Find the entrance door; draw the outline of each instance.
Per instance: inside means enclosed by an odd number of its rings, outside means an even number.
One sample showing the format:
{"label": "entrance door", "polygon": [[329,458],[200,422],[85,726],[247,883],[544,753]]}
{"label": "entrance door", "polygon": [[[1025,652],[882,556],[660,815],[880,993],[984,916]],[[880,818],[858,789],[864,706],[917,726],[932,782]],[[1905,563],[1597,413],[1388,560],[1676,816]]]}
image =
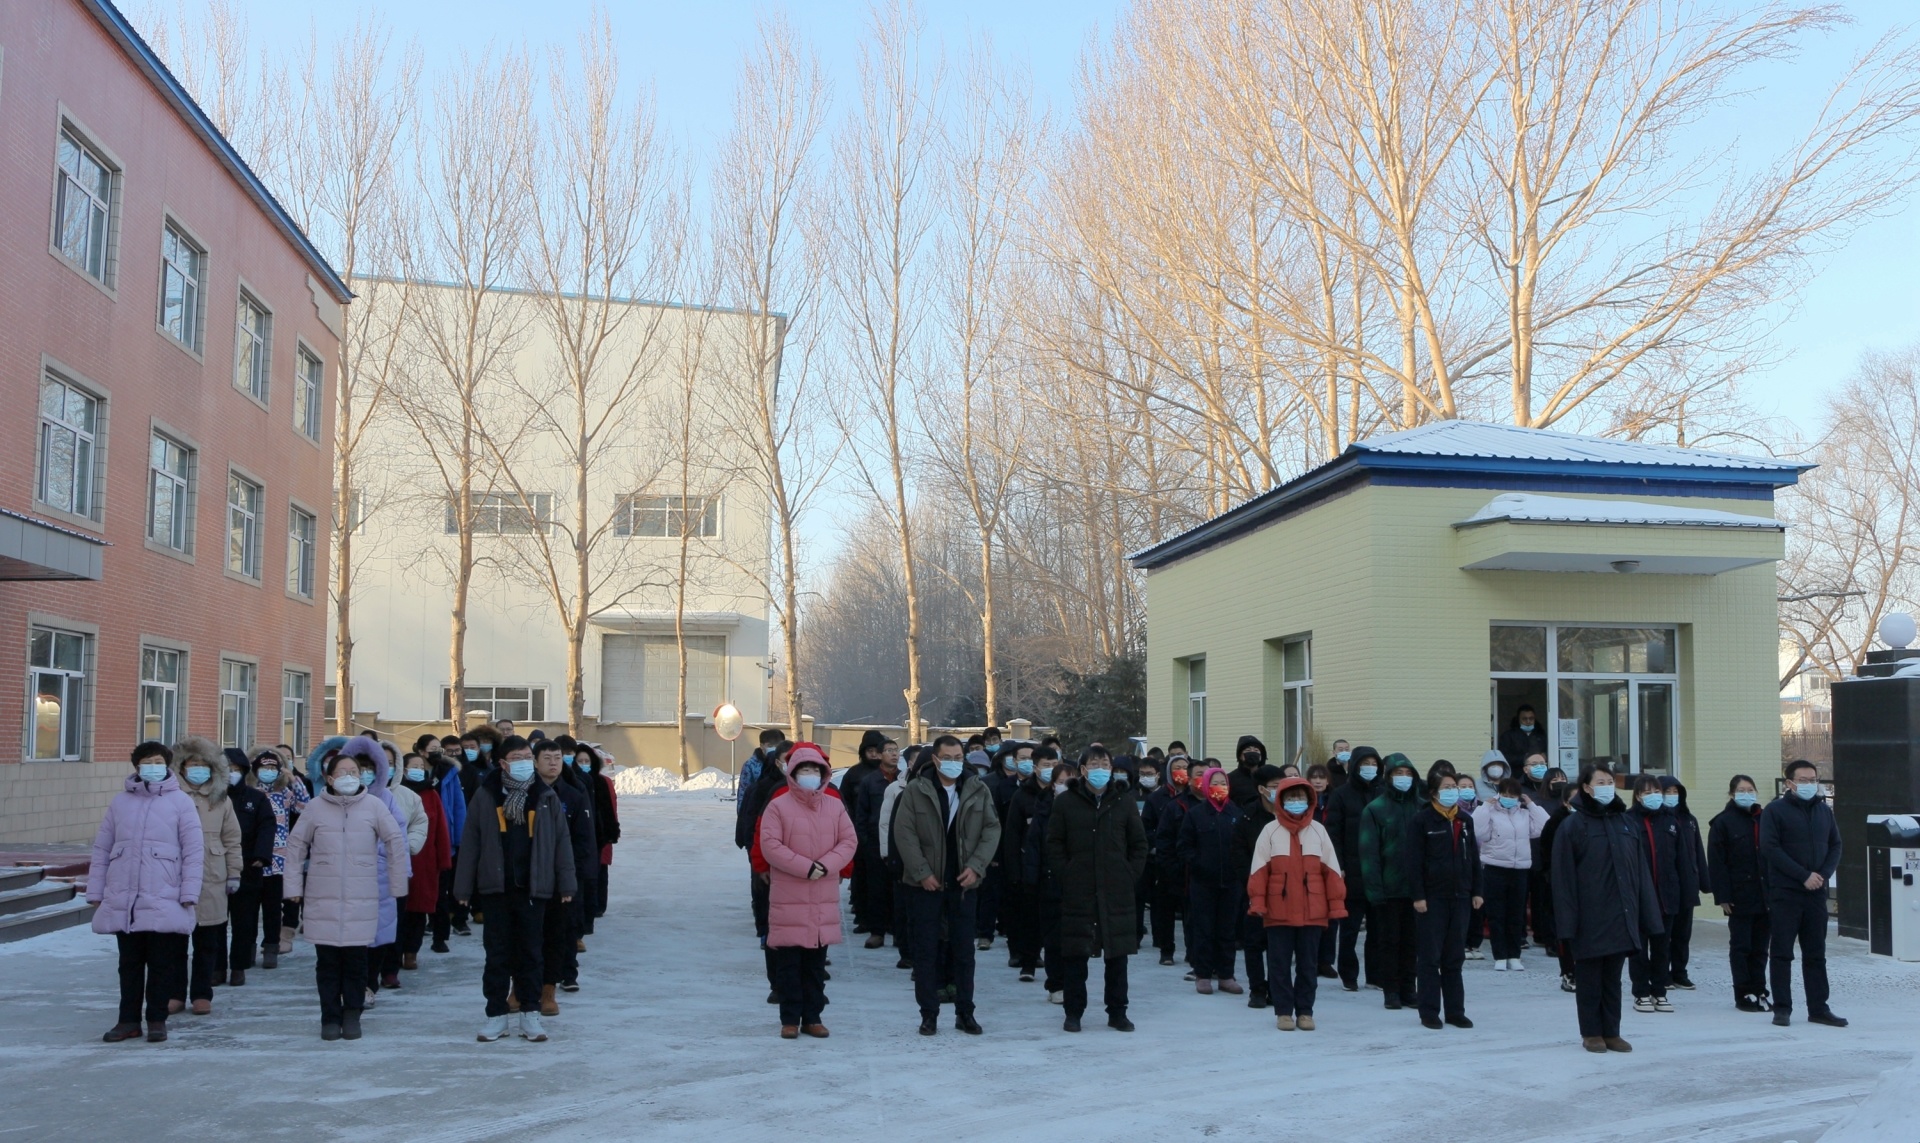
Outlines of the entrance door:
{"label": "entrance door", "polygon": [[1554,729],[1559,765],[1571,778],[1580,764],[1588,762],[1604,763],[1612,769],[1631,771],[1633,753],[1630,685],[1627,680],[1560,679]]}

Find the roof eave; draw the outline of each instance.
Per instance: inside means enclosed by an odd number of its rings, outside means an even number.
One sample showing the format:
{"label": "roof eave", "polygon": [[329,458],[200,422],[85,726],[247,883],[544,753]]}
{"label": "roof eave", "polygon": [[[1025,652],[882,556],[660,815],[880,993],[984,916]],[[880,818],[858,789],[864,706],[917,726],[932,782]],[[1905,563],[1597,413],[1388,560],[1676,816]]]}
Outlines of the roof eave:
{"label": "roof eave", "polygon": [[1366,466],[1373,469],[1463,473],[1486,475],[1564,476],[1620,480],[1675,480],[1701,484],[1767,484],[1777,488],[1796,484],[1800,474],[1816,466],[1796,463],[1736,468],[1679,465],[1625,464],[1615,462],[1436,456],[1386,453],[1358,450],[1353,454]]}

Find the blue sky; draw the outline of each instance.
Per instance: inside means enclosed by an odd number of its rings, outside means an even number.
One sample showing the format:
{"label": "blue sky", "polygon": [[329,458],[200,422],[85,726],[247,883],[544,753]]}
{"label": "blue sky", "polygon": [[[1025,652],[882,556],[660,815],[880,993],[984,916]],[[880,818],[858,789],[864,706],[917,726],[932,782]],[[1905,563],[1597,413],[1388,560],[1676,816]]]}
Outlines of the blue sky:
{"label": "blue sky", "polygon": [[[1784,359],[1748,384],[1761,410],[1812,427],[1821,393],[1844,378],[1867,349],[1895,348],[1920,339],[1920,291],[1915,284],[1915,267],[1920,265],[1920,193],[1914,193],[1895,212],[1858,230],[1843,247],[1813,263],[1814,276],[1793,307],[1779,307],[1777,337]],[[608,0],[626,74],[654,83],[665,122],[699,149],[725,130],[734,72],[765,4],[736,0]],[[417,38],[427,50],[430,66],[491,45],[570,43],[591,10],[590,0],[359,0],[251,0],[246,6],[256,39],[292,45],[316,27],[323,37],[349,26],[360,12],[377,9],[403,38]],[[1039,95],[1064,111],[1070,106],[1079,57],[1089,38],[1113,24],[1123,0],[922,0],[931,31],[953,46],[984,32],[1001,52],[1029,67]],[[1801,60],[1749,72],[1753,97],[1711,125],[1719,141],[1732,140],[1742,153],[1765,154],[1801,123],[1852,54],[1880,35],[1920,15],[1914,0],[1855,0],[1845,5],[1856,25],[1812,44]],[[794,22],[814,40],[841,93],[851,92],[856,47],[870,9],[865,0],[806,0],[786,8]]]}

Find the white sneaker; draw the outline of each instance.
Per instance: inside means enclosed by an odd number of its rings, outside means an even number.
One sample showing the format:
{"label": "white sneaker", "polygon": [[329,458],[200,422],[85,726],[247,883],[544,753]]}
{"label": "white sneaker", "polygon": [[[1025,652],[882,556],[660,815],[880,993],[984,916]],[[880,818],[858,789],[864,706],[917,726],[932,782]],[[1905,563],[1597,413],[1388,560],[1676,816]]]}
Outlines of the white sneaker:
{"label": "white sneaker", "polygon": [[1653,999],[1654,1011],[1665,1013],[1670,1013],[1675,1011],[1674,1007],[1666,996],[1660,996]]}
{"label": "white sneaker", "polygon": [[1493,970],[1502,972],[1507,971],[1509,963],[1506,959],[1495,959],[1492,963]]}
{"label": "white sneaker", "polygon": [[376,1004],[376,994],[372,989],[366,990],[363,1006],[365,1010],[371,1010],[375,1008]]}
{"label": "white sneaker", "polygon": [[1640,997],[1635,999],[1633,1007],[1636,1012],[1647,1013],[1652,1013],[1656,1011],[1655,1002],[1651,997]]}
{"label": "white sneaker", "polygon": [[488,1018],[476,1039],[480,1042],[494,1042],[505,1038],[509,1032],[509,1016],[501,1015]]}
{"label": "white sneaker", "polygon": [[1064,1004],[1064,991],[1054,991],[1049,993],[1048,999],[1050,1004],[1060,1005]]}
{"label": "white sneaker", "polygon": [[1478,949],[1468,949],[1465,953],[1465,959],[1475,961],[1485,959],[1484,953]]}
{"label": "white sneaker", "polygon": [[1520,958],[1514,958],[1507,960],[1508,968],[1513,971],[1526,971],[1526,967]]}
{"label": "white sneaker", "polygon": [[545,1042],[548,1038],[545,1032],[538,1012],[523,1010],[520,1021],[520,1034],[522,1038],[531,1042]]}

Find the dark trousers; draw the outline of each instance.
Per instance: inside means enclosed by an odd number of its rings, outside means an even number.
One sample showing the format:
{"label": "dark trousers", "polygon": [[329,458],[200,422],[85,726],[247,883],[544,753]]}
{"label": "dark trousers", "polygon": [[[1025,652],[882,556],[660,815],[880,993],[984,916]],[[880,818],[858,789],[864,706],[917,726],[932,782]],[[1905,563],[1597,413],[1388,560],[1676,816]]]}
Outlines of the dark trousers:
{"label": "dark trousers", "polygon": [[1483,867],[1485,894],[1484,911],[1489,928],[1493,959],[1498,960],[1518,959],[1526,930],[1526,917],[1529,871],[1488,865]]}
{"label": "dark trousers", "polygon": [[167,1021],[169,1001],[173,996],[175,982],[186,970],[188,951],[188,934],[140,931],[116,934],[119,957],[120,996],[118,1022],[124,1024],[140,1024],[143,1010],[148,1024],[158,1024]]}
{"label": "dark trousers", "polygon": [[1267,992],[1269,986],[1266,958],[1264,954],[1266,943],[1263,920],[1250,914],[1243,914],[1240,923],[1239,944],[1246,951],[1245,962],[1248,988],[1255,993]]}
{"label": "dark trousers", "polygon": [[584,902],[577,898],[564,904],[557,895],[544,902],[542,971],[541,980],[543,984],[572,983],[578,978],[578,942],[584,923]]}
{"label": "dark trousers", "polygon": [[1045,971],[1042,980],[1043,988],[1050,993],[1063,990],[1062,978],[1058,974],[1065,959],[1060,943],[1059,899],[1056,885],[1037,888],[1039,928]]}
{"label": "dark trousers", "polygon": [[995,863],[989,865],[985,877],[977,888],[978,899],[975,915],[975,926],[972,935],[977,939],[991,940],[1000,929],[1000,917],[1004,880],[1002,867]]}
{"label": "dark trousers", "polygon": [[367,974],[367,949],[362,946],[316,945],[315,977],[321,1005],[323,1024],[340,1024],[345,1011],[359,1012],[363,1007],[365,998],[364,980]]}
{"label": "dark trousers", "polygon": [[941,942],[944,929],[949,937],[950,981],[955,990],[955,1015],[970,1016],[974,1009],[975,950],[971,939],[976,930],[978,890],[964,890],[955,885],[938,890],[909,889],[909,908],[912,915],[911,952],[916,999],[923,1017],[938,1016],[941,982]]}
{"label": "dark trousers", "polygon": [[[1089,1002],[1088,983],[1090,957],[1072,957],[1063,955],[1056,979],[1064,993],[1063,1006],[1066,1016],[1077,1018],[1084,1014]],[[1124,1017],[1128,1006],[1128,956],[1109,956],[1104,958],[1104,983],[1103,1002],[1109,1017]]]}
{"label": "dark trousers", "polygon": [[1619,1037],[1622,1008],[1621,972],[1627,954],[1611,954],[1605,956],[1575,960],[1573,970],[1579,1026],[1582,1037]]}
{"label": "dark trousers", "polygon": [[1687,980],[1691,941],[1694,924],[1694,911],[1690,908],[1683,908],[1674,918],[1668,933],[1669,955],[1669,980]]}
{"label": "dark trousers", "polygon": [[1736,914],[1728,918],[1729,938],[1729,956],[1735,999],[1745,996],[1769,994],[1767,975],[1769,954],[1770,918],[1766,912],[1749,915]]}
{"label": "dark trousers", "polygon": [[230,938],[228,965],[231,970],[253,969],[258,942],[262,899],[262,879],[250,869],[236,893],[229,896]]}
{"label": "dark trousers", "polygon": [[257,918],[259,934],[259,947],[263,950],[270,947],[277,948],[284,914],[283,892],[284,888],[284,877],[280,875],[262,876]]}
{"label": "dark trousers", "polygon": [[223,923],[216,925],[197,925],[191,936],[190,976],[178,979],[176,983],[186,985],[185,992],[175,998],[211,1001],[216,974],[224,984],[224,962],[226,958],[227,925]]}
{"label": "dark trousers", "polygon": [[[1352,989],[1362,982],[1362,972],[1367,985],[1381,985],[1384,975],[1380,967],[1380,940],[1371,920],[1372,909],[1364,893],[1355,892],[1353,884],[1346,902],[1348,916],[1330,924],[1326,939],[1330,943],[1336,940],[1335,929],[1337,925],[1337,954],[1331,949],[1323,955],[1334,960],[1334,966],[1345,986]],[[1358,945],[1363,926],[1369,930],[1363,955]]]}
{"label": "dark trousers", "polygon": [[1002,905],[1009,949],[1022,971],[1029,972],[1038,968],[1042,946],[1039,916],[1039,898],[1036,886],[1011,881],[1006,887]]}
{"label": "dark trousers", "polygon": [[1175,940],[1176,921],[1181,917],[1183,900],[1181,878],[1171,870],[1150,868],[1151,930],[1153,947],[1170,956],[1176,947]]}
{"label": "dark trousers", "polygon": [[1410,899],[1393,898],[1370,903],[1368,918],[1368,952],[1373,954],[1378,944],[1378,976],[1368,973],[1386,994],[1400,996],[1402,1003],[1414,1003],[1416,987],[1416,954],[1415,913]]}
{"label": "dark trousers", "polygon": [[1828,1013],[1829,991],[1825,953],[1827,929],[1826,893],[1822,890],[1813,892],[1774,893],[1769,896],[1771,1004],[1775,1012],[1793,1011],[1792,970],[1795,940],[1799,941],[1807,1013],[1817,1015]]}
{"label": "dark trousers", "polygon": [[588,867],[585,875],[580,878],[575,896],[576,938],[594,933],[594,914],[591,909],[596,887],[603,886],[605,881],[605,871],[603,866],[598,865],[597,861]]}
{"label": "dark trousers", "polygon": [[1462,969],[1465,957],[1467,933],[1472,909],[1469,899],[1432,897],[1427,899],[1425,912],[1415,912],[1416,970],[1419,1009],[1423,1019],[1439,1019],[1443,1008],[1447,1017],[1464,1016],[1464,986]]}
{"label": "dark trousers", "polygon": [[867,927],[868,919],[868,880],[869,872],[868,863],[862,859],[864,846],[856,849],[855,859],[852,863],[852,872],[848,881],[849,907],[857,927]]}
{"label": "dark trousers", "polygon": [[1669,934],[1674,923],[1674,916],[1668,915],[1662,918],[1663,932],[1657,935],[1647,935],[1642,947],[1634,950],[1629,959],[1628,970],[1635,999],[1666,996],[1670,985],[1670,968],[1668,946]]}
{"label": "dark trousers", "polygon": [[598,870],[598,874],[593,881],[588,893],[588,903],[589,917],[596,919],[606,915],[608,904],[608,873],[610,866],[602,864]]}
{"label": "dark trousers", "polygon": [[1189,882],[1189,913],[1191,920],[1189,955],[1197,979],[1229,979],[1235,976],[1235,958],[1243,908],[1244,886],[1237,883],[1220,884],[1195,876]]}
{"label": "dark trousers", "polygon": [[[1275,1015],[1312,1015],[1316,999],[1320,950],[1325,929],[1315,926],[1272,926],[1264,929],[1269,994]],[[1250,947],[1249,964],[1259,956]]]}
{"label": "dark trousers", "polygon": [[442,944],[446,943],[451,934],[451,927],[455,904],[452,895],[453,870],[449,869],[441,872],[439,894],[435,912],[431,915],[430,926],[434,942]]}
{"label": "dark trousers", "polygon": [[508,1015],[507,997],[510,987],[523,1007],[535,1008],[541,991],[543,922],[547,902],[530,898],[526,890],[516,888],[502,894],[477,897],[473,903],[484,916],[483,939],[485,958],[482,983],[488,1017]]}
{"label": "dark trousers", "polygon": [[787,1026],[820,1024],[824,1006],[828,1003],[824,990],[827,954],[826,948],[778,947],[769,950],[773,958],[781,1024]]}
{"label": "dark trousers", "polygon": [[1484,905],[1479,908],[1470,908],[1465,938],[1467,948],[1479,950],[1488,935]]}
{"label": "dark trousers", "polygon": [[400,969],[400,952],[397,939],[386,944],[368,947],[367,955],[366,989],[376,993],[380,990],[382,976],[397,975]]}
{"label": "dark trousers", "polygon": [[1551,884],[1536,857],[1533,868],[1528,871],[1529,930],[1535,945],[1551,950],[1556,941],[1551,919],[1552,911]]}
{"label": "dark trousers", "polygon": [[910,959],[911,940],[909,935],[911,930],[910,888],[889,871],[892,895],[891,930],[894,935],[894,947],[899,950],[901,956]]}
{"label": "dark trousers", "polygon": [[751,895],[752,913],[756,934],[764,944],[769,932],[770,884],[762,875],[756,874],[751,878]]}
{"label": "dark trousers", "polygon": [[865,923],[869,932],[883,934],[896,931],[893,913],[894,889],[897,878],[890,875],[876,848],[871,848],[862,856],[857,856],[856,869],[865,864]]}
{"label": "dark trousers", "polygon": [[417,955],[423,945],[429,920],[430,914],[402,910],[400,915],[398,929],[398,950],[403,955]]}

